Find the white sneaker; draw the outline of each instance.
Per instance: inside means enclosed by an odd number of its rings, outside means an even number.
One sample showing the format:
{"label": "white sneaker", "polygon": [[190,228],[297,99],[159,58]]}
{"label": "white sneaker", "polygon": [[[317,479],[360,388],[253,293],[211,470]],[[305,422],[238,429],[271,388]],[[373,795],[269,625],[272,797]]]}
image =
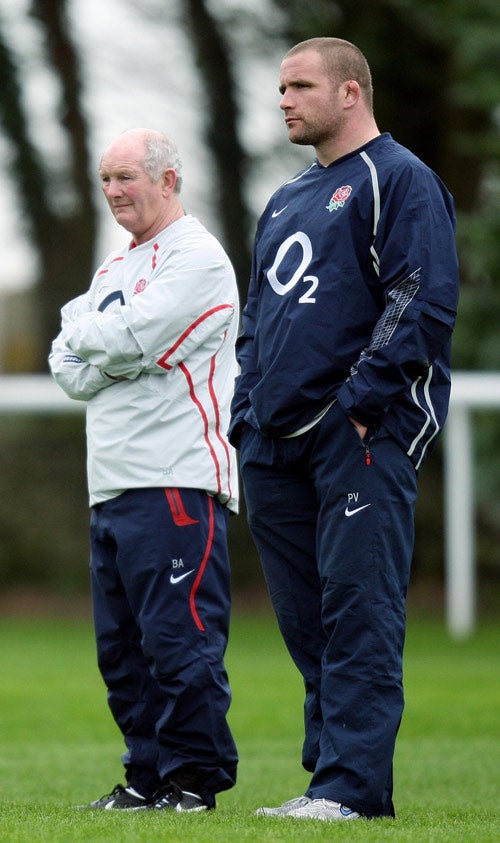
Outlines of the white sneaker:
{"label": "white sneaker", "polygon": [[322,798],[319,799],[307,800],[307,803],[293,808],[286,813],[287,816],[296,818],[313,819],[328,821],[339,821],[357,819],[361,817],[359,813],[338,802]]}
{"label": "white sneaker", "polygon": [[290,814],[290,812],[301,807],[308,805],[311,801],[307,796],[300,796],[299,797],[293,798],[276,807],[261,807],[255,811],[255,815],[266,816],[286,816]]}

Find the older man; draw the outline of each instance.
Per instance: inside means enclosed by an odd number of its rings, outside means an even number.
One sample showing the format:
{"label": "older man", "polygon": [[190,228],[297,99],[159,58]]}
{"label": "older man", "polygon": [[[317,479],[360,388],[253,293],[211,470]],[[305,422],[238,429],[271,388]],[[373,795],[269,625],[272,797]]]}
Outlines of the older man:
{"label": "older man", "polygon": [[101,186],[115,220],[132,236],[125,248],[109,255],[97,270],[88,291],[62,309],[62,330],[53,344],[50,361],[53,376],[70,397],[87,401],[88,476],[91,510],[91,584],[99,666],[107,687],[110,708],[127,746],[123,759],[127,783],[89,804],[91,808],[196,811],[215,808],[215,794],[235,785],[237,752],[226,718],[231,694],[223,660],[227,641],[230,605],[230,579],[226,536],[229,513],[237,511],[237,479],[234,453],[225,436],[235,375],[234,343],[238,322],[238,296],[233,269],[220,243],[193,217],[185,214],[180,198],[181,167],[174,141],[156,131],[136,128],[119,136],[104,153],[100,166]]}

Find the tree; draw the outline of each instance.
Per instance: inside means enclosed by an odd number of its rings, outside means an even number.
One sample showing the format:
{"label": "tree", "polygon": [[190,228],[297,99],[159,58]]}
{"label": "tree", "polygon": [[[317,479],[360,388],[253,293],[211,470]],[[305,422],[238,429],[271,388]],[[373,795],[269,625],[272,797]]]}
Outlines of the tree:
{"label": "tree", "polygon": [[205,141],[213,157],[215,178],[215,211],[221,222],[224,238],[224,243],[234,265],[242,300],[245,296],[250,269],[249,237],[250,225],[249,214],[244,192],[248,164],[247,155],[239,139],[238,122],[240,115],[236,102],[234,70],[227,38],[204,0],[184,0],[184,26],[192,42],[202,84],[205,90],[208,104],[205,114]]}
{"label": "tree", "polygon": [[[46,44],[46,61],[59,83],[59,123],[66,140],[67,154],[62,161],[48,163],[34,140],[15,57],[0,28],[0,123],[11,150],[11,175],[16,187],[27,239],[38,257],[38,275],[30,295],[38,320],[38,330],[30,369],[45,371],[50,342],[59,330],[61,305],[87,287],[94,258],[96,216],[89,164],[88,129],[83,114],[78,56],[69,31],[66,0],[34,0],[30,11],[39,24]],[[76,561],[84,573],[81,556],[86,554],[86,497],[82,467],[84,447],[81,419],[30,419],[25,417],[14,420],[2,418],[0,424],[3,446],[0,453],[0,493],[3,503],[0,513],[0,564],[3,582],[55,584],[62,588],[83,578],[71,562]]]}
{"label": "tree", "polygon": [[[462,271],[462,297],[455,339],[455,367],[500,368],[497,328],[500,305],[500,197],[497,57],[500,14],[497,0],[475,0],[474,5],[458,0],[357,0],[309,0],[268,0],[265,15],[260,16],[250,3],[219,0],[142,0],[120,0],[136,17],[129,41],[135,43],[138,27],[151,27],[154,38],[162,38],[162,25],[175,19],[189,39],[188,53],[195,58],[203,97],[204,143],[213,166],[203,190],[213,195],[213,213],[221,230],[221,237],[235,265],[243,303],[250,265],[249,244],[260,200],[251,211],[256,177],[285,178],[301,167],[299,150],[287,142],[285,131],[276,141],[263,122],[260,149],[250,148],[245,122],[262,115],[264,97],[251,73],[275,58],[276,113],[278,109],[277,85],[279,62],[287,47],[307,37],[335,34],[357,43],[367,55],[374,75],[376,116],[381,129],[412,149],[441,175],[454,194],[459,215],[458,240]],[[48,158],[34,136],[16,55],[0,27],[0,128],[12,154],[10,173],[18,195],[27,236],[38,258],[38,272],[32,295],[40,323],[37,355],[30,368],[45,370],[49,343],[59,328],[59,308],[65,301],[87,288],[93,271],[98,209],[95,205],[90,146],[91,127],[84,113],[81,56],[68,20],[72,0],[31,0],[31,14],[44,38],[46,63],[59,87],[56,124],[65,140],[65,155],[58,160]],[[58,426],[33,420],[17,431],[10,427],[0,456],[4,495],[10,506],[0,532],[8,532],[9,558],[21,569],[20,554],[42,574],[52,566],[54,572],[67,564],[67,547],[85,546],[85,494],[82,483],[76,494],[57,495],[64,478],[71,475],[70,449],[74,465],[83,451],[82,441],[75,443],[73,423],[66,434]],[[439,458],[423,474],[424,489],[417,526],[424,566],[437,568],[442,563]],[[43,511],[44,501],[58,496],[60,542],[37,535],[29,513]],[[478,455],[481,465],[493,465],[499,426],[497,416],[482,427]],[[484,557],[493,557],[499,517],[487,504],[486,492],[482,506]],[[159,102],[163,97],[162,85],[136,71],[132,96],[140,98],[142,83],[149,94],[157,83]],[[12,484],[29,486],[35,462],[38,482],[23,491],[27,496],[20,508],[10,501]],[[57,446],[69,461],[57,474],[51,470],[50,459]],[[47,444],[40,464],[33,449],[42,429]],[[20,533],[28,543],[20,552],[13,547]],[[22,507],[29,514],[23,527],[19,516]],[[243,541],[240,552],[243,558],[251,553]],[[494,479],[478,490],[489,489],[491,501]],[[69,525],[64,539],[61,525],[66,519]],[[500,470],[498,463],[492,472],[497,480]],[[233,522],[244,523],[244,514]]]}
{"label": "tree", "polygon": [[84,116],[78,54],[71,37],[67,16],[67,0],[33,0],[30,13],[39,22],[46,46],[46,62],[57,79],[60,92],[58,115],[61,129],[66,137],[67,155],[63,161],[48,164],[31,136],[31,128],[14,56],[0,29],[0,74],[2,81],[0,100],[0,122],[11,149],[12,161],[11,174],[16,186],[27,236],[38,257],[38,275],[31,294],[36,305],[39,327],[32,369],[46,371],[46,359],[51,340],[59,332],[59,312],[62,304],[87,287],[93,264],[96,234],[96,213],[92,181],[90,175],[89,131]]}
{"label": "tree", "polygon": [[[457,0],[437,3],[433,0],[359,0],[355,4],[347,0],[320,0],[306,5],[300,0],[274,0],[284,16],[283,31],[289,46],[311,37],[334,35],[356,43],[369,58],[374,80],[376,117],[381,131],[390,131],[398,141],[409,147],[441,176],[454,195],[458,216],[457,240],[462,271],[462,293],[454,345],[454,368],[500,369],[500,345],[497,338],[500,307],[500,194],[498,111],[498,34],[500,26],[500,10],[495,0],[477,0],[473,5]],[[496,457],[498,434],[498,414],[488,414],[478,424],[478,469],[488,479],[480,485],[480,518],[483,534],[483,558],[492,569],[498,562],[499,511],[493,491],[500,475],[500,459]],[[417,513],[417,571],[439,570],[443,561],[440,451],[421,476],[421,492]]]}

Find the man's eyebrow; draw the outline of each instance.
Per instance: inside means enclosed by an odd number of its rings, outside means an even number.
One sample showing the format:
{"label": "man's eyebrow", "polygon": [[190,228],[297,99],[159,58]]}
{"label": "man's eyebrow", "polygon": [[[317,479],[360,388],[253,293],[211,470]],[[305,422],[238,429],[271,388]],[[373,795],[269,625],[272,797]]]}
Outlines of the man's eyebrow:
{"label": "man's eyebrow", "polygon": [[100,175],[105,174],[112,174],[121,175],[126,174],[131,175],[136,174],[137,168],[131,165],[124,164],[124,165],[100,167],[99,172]]}
{"label": "man's eyebrow", "polygon": [[281,92],[288,87],[299,85],[310,85],[312,84],[311,80],[305,77],[295,77],[285,82],[280,84],[278,90]]}

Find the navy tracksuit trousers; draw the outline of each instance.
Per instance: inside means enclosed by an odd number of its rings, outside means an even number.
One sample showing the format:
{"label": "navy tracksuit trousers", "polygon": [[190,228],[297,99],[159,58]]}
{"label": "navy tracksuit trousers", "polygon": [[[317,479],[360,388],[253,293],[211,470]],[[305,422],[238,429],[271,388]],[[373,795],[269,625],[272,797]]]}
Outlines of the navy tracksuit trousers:
{"label": "navy tracksuit trousers", "polygon": [[306,796],[336,800],[367,816],[394,816],[392,797],[392,769],[395,741],[403,710],[402,659],[405,631],[405,607],[414,539],[414,510],[416,498],[416,472],[409,458],[382,429],[365,443],[337,403],[310,431],[292,438],[270,439],[246,425],[241,436],[241,466],[251,531],[256,543],[281,633],[305,684],[305,734],[302,765],[313,774]]}
{"label": "navy tracksuit trousers", "polygon": [[230,576],[226,536],[228,512],[219,501],[196,489],[133,489],[91,508],[91,584],[99,667],[107,687],[109,707],[124,736],[127,751],[123,757],[128,783],[148,797],[182,770],[197,770],[197,791],[212,807],[215,793],[232,787],[236,780],[237,752],[226,718],[230,702],[230,690],[223,660],[227,643],[230,609]]}

